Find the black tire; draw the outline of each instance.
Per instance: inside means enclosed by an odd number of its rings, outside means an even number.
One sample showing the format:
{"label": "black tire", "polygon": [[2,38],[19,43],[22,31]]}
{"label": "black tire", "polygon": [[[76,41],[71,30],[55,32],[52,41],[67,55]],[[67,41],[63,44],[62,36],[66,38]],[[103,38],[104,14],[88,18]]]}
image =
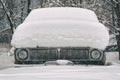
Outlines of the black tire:
{"label": "black tire", "polygon": [[104,54],[103,57],[101,61],[100,60],[99,65],[105,65],[106,60],[106,56]]}
{"label": "black tire", "polygon": [[21,64],[19,61],[15,60],[14,63],[15,64]]}
{"label": "black tire", "polygon": [[23,61],[19,61],[15,60],[14,63],[15,64],[29,64],[29,62],[25,61],[27,62]]}

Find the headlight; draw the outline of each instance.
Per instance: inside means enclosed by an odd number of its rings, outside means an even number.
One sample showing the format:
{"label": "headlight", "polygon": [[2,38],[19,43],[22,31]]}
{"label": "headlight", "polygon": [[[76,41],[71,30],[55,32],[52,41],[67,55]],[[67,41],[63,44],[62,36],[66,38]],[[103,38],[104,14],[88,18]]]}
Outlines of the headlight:
{"label": "headlight", "polygon": [[28,52],[25,50],[21,50],[17,53],[17,57],[21,60],[23,60],[27,59],[28,55]]}
{"label": "headlight", "polygon": [[97,50],[93,50],[92,52],[91,50],[91,58],[97,60],[95,59],[100,59],[101,55],[101,52]]}

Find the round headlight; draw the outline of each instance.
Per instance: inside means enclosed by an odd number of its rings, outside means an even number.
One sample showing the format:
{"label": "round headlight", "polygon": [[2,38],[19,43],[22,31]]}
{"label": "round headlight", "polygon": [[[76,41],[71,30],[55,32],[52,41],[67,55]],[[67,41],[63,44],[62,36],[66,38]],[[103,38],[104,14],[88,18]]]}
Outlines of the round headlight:
{"label": "round headlight", "polygon": [[20,60],[24,60],[27,59],[28,55],[27,51],[23,50],[22,50],[18,52],[18,57]]}
{"label": "round headlight", "polygon": [[97,50],[93,50],[91,53],[91,58],[94,59],[100,59],[101,56],[101,52]]}

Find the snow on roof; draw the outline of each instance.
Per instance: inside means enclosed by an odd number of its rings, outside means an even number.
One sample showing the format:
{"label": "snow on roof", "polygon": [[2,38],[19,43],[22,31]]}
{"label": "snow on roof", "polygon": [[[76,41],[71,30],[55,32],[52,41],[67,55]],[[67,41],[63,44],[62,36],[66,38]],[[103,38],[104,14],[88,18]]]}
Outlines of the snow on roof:
{"label": "snow on roof", "polygon": [[[94,16],[96,18],[86,17],[87,14],[84,12],[89,12],[89,10],[76,8],[56,8],[51,8],[51,9],[47,8],[45,9],[41,9],[33,10],[33,14],[32,12],[30,14],[22,24],[18,26],[14,34],[11,42],[12,46],[17,48],[36,47],[73,47],[91,47],[101,49],[105,49],[109,42],[109,35],[107,30],[104,25],[103,25],[96,20],[97,18],[98,17]],[[73,15],[70,13],[69,15],[71,19],[67,19],[67,17],[62,14],[61,16],[57,16],[57,14],[64,13],[62,12],[59,13],[55,12],[56,16],[55,14],[55,16],[60,18],[53,19],[54,16],[50,16],[50,14],[54,13],[52,10],[53,9],[53,11],[62,11],[66,10],[69,12],[71,12],[76,15],[71,16]],[[35,14],[36,16],[39,15],[34,13],[38,13],[39,11],[39,14],[44,15],[44,16],[39,16],[41,17],[37,19],[37,17],[34,18]],[[46,16],[49,17],[50,17],[48,21],[47,19],[41,20]],[[92,16],[93,11],[90,11],[90,14],[87,16]],[[78,18],[83,18],[75,20],[77,17],[78,15]],[[47,15],[49,11],[51,13],[48,15]],[[90,20],[95,20],[96,21],[88,21]],[[85,13],[85,15],[83,14],[81,13]],[[89,20],[85,20],[88,18]],[[31,16],[32,13],[33,15]],[[82,17],[80,16],[83,15]],[[73,9],[73,13],[72,11]],[[75,19],[72,19],[73,18]],[[84,18],[84,21],[83,19]]]}
{"label": "snow on roof", "polygon": [[48,20],[78,20],[87,21],[91,21],[98,22],[98,20],[94,12],[90,10],[81,8],[66,7],[56,7],[52,8],[44,8],[36,9],[32,10],[28,17],[26,18],[24,22],[38,21],[39,19],[39,21]]}

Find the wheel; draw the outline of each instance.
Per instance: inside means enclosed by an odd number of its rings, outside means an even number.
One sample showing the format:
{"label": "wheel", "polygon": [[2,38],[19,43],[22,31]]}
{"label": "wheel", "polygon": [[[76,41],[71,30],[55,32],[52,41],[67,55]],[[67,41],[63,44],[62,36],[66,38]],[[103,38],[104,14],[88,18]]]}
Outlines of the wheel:
{"label": "wheel", "polygon": [[105,65],[106,60],[106,56],[104,54],[103,57],[101,61],[100,60],[99,65]]}
{"label": "wheel", "polygon": [[27,62],[23,61],[19,61],[15,60],[14,63],[15,64],[29,64],[29,62],[25,61]]}
{"label": "wheel", "polygon": [[15,60],[14,63],[15,64],[21,64],[19,61]]}

